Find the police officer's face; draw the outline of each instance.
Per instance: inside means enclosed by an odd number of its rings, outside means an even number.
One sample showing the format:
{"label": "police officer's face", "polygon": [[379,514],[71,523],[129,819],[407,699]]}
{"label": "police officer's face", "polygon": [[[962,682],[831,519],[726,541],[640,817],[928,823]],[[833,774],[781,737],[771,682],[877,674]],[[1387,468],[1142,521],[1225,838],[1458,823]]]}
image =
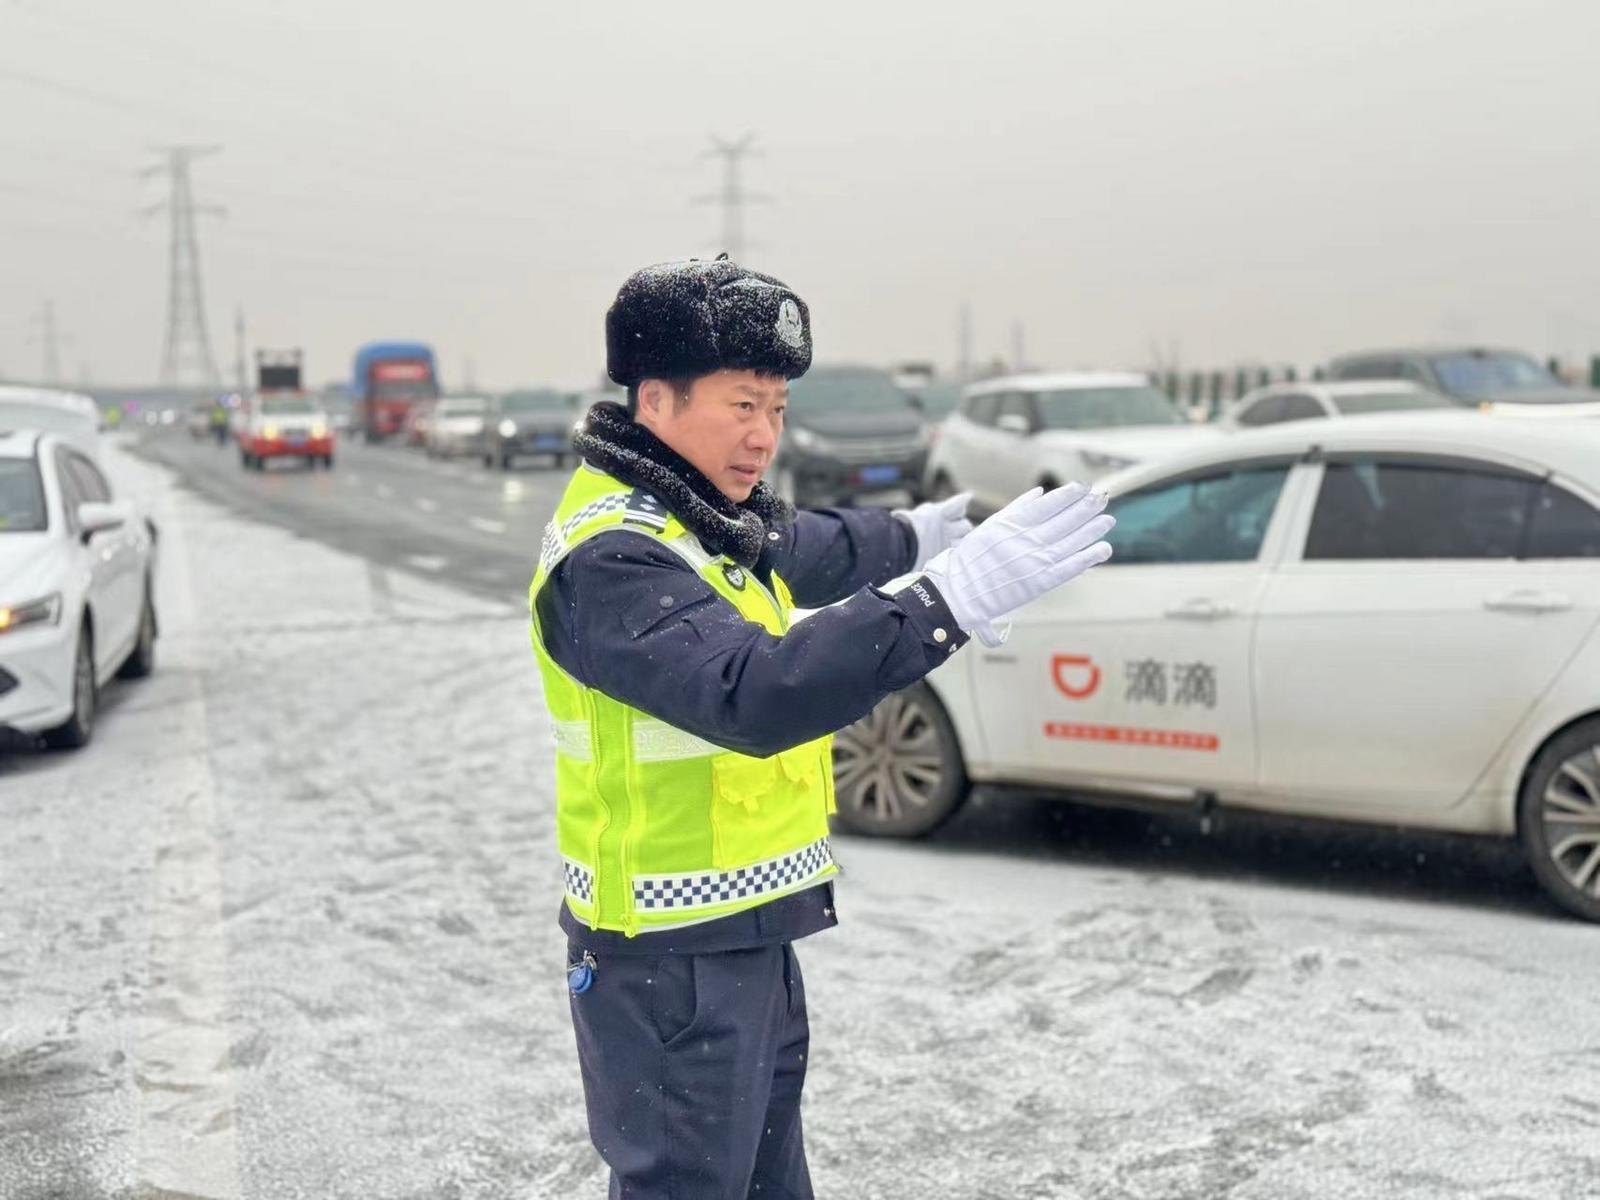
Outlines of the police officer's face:
{"label": "police officer's face", "polygon": [[785,380],[748,371],[723,370],[692,381],[687,405],[678,403],[668,382],[657,380],[645,380],[640,387],[637,419],[712,481],[732,502],[745,501],[773,461],[782,429],[789,388]]}

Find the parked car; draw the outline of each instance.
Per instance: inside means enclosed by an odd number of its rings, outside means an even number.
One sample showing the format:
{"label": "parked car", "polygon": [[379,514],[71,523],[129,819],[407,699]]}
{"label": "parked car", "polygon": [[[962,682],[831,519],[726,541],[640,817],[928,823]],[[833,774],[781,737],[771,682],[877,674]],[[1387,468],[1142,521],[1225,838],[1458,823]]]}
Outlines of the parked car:
{"label": "parked car", "polygon": [[97,403],[87,395],[54,389],[0,385],[0,429],[29,429],[56,433],[93,457],[100,453],[101,414]]}
{"label": "parked car", "polygon": [[768,477],[781,495],[802,507],[846,503],[874,494],[892,492],[920,500],[929,438],[927,422],[887,371],[865,366],[819,366],[790,383],[784,434]]}
{"label": "parked car", "polygon": [[281,458],[299,459],[314,469],[318,464],[331,470],[335,459],[335,438],[329,419],[309,395],[290,393],[253,394],[245,399],[236,416],[235,439],[238,443],[241,463],[247,469],[263,470],[268,461]]}
{"label": "parked car", "polygon": [[1056,788],[1083,800],[1134,798],[1206,808],[1216,804],[1389,826],[1412,826],[1518,838],[1541,885],[1569,911],[1600,921],[1600,426],[1420,413],[1293,423],[1239,433],[1109,477],[1115,555],[1108,563],[1019,611],[1003,649],[973,646],[837,738],[836,791],[840,822],[860,832],[905,836],[925,834],[954,812],[973,782]]}
{"label": "parked car", "polygon": [[1518,352],[1480,347],[1441,347],[1437,348],[1366,352],[1339,356],[1328,367],[1329,380],[1401,379],[1418,384],[1467,407],[1510,406],[1523,415],[1600,416],[1600,390],[1569,387],[1533,358]]}
{"label": "parked car", "polygon": [[486,416],[477,449],[484,465],[508,470],[519,456],[548,454],[556,467],[562,467],[572,452],[571,440],[575,425],[582,416],[577,395],[552,389],[531,389],[511,392],[497,399]]}
{"label": "parked car", "polygon": [[423,446],[428,457],[451,457],[456,455],[476,453],[482,441],[487,415],[491,406],[489,398],[482,396],[452,396],[443,398],[432,408],[423,436]]}
{"label": "parked car", "polygon": [[1250,428],[1298,420],[1354,416],[1386,412],[1458,412],[1460,407],[1447,399],[1412,383],[1396,380],[1277,383],[1251,391],[1230,406],[1218,421],[1219,427],[1226,429]]}
{"label": "parked car", "polygon": [[1196,425],[1141,373],[1077,372],[1003,377],[968,387],[957,410],[945,421],[927,466],[928,491],[935,496],[972,491],[976,511],[993,512],[1035,484],[1050,487],[1070,481],[1088,482],[1132,464],[1174,453],[1221,435],[1213,428]]}
{"label": "parked car", "polygon": [[68,437],[54,433],[0,428],[0,726],[28,734],[41,734],[51,747],[72,748],[86,744],[93,734],[100,690],[112,676],[141,677],[153,670],[157,623],[154,601],[156,542],[132,504],[116,497],[102,470]]}

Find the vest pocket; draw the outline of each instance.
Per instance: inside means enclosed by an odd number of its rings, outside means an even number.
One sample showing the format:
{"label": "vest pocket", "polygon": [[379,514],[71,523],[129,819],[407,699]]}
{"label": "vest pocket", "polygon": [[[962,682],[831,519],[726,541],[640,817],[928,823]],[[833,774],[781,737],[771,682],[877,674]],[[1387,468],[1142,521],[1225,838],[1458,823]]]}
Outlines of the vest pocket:
{"label": "vest pocket", "polygon": [[771,858],[818,836],[817,827],[821,813],[826,811],[826,786],[823,770],[826,741],[805,743],[764,760],[731,752],[712,758],[713,825],[717,869],[730,869]]}

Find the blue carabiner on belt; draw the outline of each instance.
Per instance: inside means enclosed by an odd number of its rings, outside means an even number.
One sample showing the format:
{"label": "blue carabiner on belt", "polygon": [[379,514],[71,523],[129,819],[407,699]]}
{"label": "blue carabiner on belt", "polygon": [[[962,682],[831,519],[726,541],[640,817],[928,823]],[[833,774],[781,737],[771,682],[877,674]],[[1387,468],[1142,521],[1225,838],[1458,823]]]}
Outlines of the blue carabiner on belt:
{"label": "blue carabiner on belt", "polygon": [[585,950],[578,963],[570,965],[567,969],[567,979],[569,990],[573,995],[580,995],[586,992],[592,987],[597,969],[597,963],[591,952]]}

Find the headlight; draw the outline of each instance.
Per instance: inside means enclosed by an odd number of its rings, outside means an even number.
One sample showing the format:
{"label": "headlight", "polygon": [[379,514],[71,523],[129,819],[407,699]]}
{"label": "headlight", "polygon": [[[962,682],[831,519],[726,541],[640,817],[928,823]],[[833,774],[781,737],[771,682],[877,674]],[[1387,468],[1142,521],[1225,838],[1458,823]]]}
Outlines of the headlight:
{"label": "headlight", "polygon": [[813,431],[803,427],[795,427],[787,431],[791,442],[795,448],[803,450],[817,450],[823,443],[823,439]]}
{"label": "headlight", "polygon": [[498,432],[501,437],[507,438],[514,437],[517,432],[517,427],[515,422],[510,419],[503,419],[498,426]]}
{"label": "headlight", "polygon": [[62,606],[61,594],[56,593],[15,607],[0,607],[0,635],[23,626],[35,624],[54,624],[58,622]]}
{"label": "headlight", "polygon": [[1091,469],[1109,471],[1133,465],[1137,459],[1099,452],[1084,450],[1080,453],[1084,464]]}
{"label": "headlight", "polygon": [[326,437],[328,433],[328,429],[326,425],[320,422],[315,424],[311,427],[310,436],[314,439],[320,440]]}
{"label": "headlight", "polygon": [[279,428],[274,424],[268,424],[263,427],[262,436],[267,440],[276,440],[279,436]]}

